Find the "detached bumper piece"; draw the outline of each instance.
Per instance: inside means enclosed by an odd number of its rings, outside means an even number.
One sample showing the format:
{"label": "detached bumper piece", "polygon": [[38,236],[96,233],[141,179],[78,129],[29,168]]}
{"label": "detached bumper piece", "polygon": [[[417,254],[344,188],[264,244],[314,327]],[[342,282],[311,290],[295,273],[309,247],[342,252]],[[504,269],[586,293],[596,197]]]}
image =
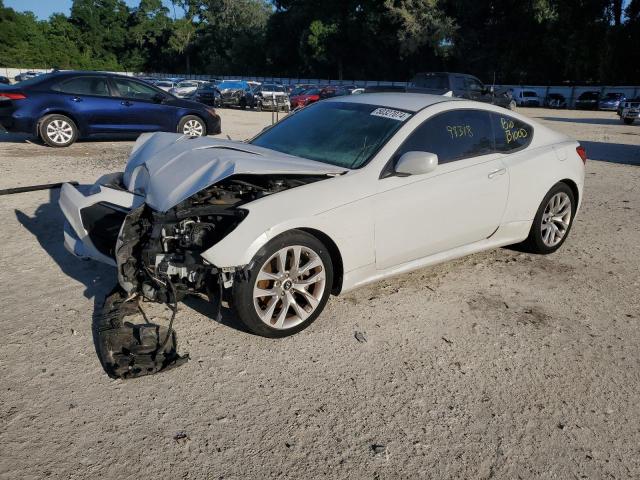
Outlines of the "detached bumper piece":
{"label": "detached bumper piece", "polygon": [[96,338],[96,348],[102,365],[109,377],[128,379],[153,374],[180,366],[189,360],[189,354],[181,355],[177,353],[177,337],[175,331],[169,327],[149,323],[135,324],[125,321],[125,317],[139,313],[139,298],[127,301],[126,294],[120,287],[116,287],[106,298],[103,307],[94,320],[94,334]]}

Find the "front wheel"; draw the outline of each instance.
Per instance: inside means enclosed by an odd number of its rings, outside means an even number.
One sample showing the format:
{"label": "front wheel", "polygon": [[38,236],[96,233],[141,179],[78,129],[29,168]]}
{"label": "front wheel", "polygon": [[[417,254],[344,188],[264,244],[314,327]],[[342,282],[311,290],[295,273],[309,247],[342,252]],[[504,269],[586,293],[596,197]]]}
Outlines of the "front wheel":
{"label": "front wheel", "polygon": [[517,106],[517,104],[515,100],[511,100],[508,105],[508,109],[513,111],[516,110]]}
{"label": "front wheel", "polygon": [[629,125],[633,124],[635,119],[633,118],[623,118],[623,122],[627,125]]}
{"label": "front wheel", "polygon": [[251,263],[246,274],[234,281],[232,296],[234,308],[240,319],[250,330],[259,335],[274,338],[289,336],[306,328],[316,319],[324,308],[330,294],[333,280],[333,270],[331,258],[326,247],[316,238],[302,231],[293,230],[278,236],[258,251]]}
{"label": "front wheel", "polygon": [[207,135],[206,129],[206,125],[204,121],[200,118],[194,115],[186,115],[179,123],[178,128],[178,132],[191,137],[198,137]]}
{"label": "front wheel", "polygon": [[532,253],[547,254],[555,252],[565,241],[571,228],[577,207],[574,193],[567,184],[560,182],[551,188],[541,203],[535,217],[528,237],[523,244],[526,250]]}
{"label": "front wheel", "polygon": [[39,134],[44,143],[52,147],[65,147],[74,143],[78,136],[78,130],[76,125],[69,117],[58,114],[44,116],[38,127]]}

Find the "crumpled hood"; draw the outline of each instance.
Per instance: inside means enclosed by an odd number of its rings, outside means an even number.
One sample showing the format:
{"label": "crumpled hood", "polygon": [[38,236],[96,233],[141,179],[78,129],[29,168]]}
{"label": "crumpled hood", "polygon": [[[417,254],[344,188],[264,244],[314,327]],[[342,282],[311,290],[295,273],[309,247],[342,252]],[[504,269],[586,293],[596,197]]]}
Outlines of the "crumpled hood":
{"label": "crumpled hood", "polygon": [[124,172],[123,181],[128,190],[145,196],[145,202],[153,209],[164,212],[203,189],[233,175],[240,174],[295,174],[308,175],[345,173],[348,169],[281,153],[267,149],[240,142],[203,137],[191,138],[178,134],[168,133],[148,133],[140,136],[135,144]]}

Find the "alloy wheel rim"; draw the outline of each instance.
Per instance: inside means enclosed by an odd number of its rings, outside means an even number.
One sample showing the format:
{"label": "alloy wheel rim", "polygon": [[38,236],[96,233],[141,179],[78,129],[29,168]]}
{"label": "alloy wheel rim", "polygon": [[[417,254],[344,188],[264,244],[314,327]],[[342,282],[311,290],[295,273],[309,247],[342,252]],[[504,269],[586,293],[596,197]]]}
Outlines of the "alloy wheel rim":
{"label": "alloy wheel rim", "polygon": [[203,136],[203,125],[199,121],[195,120],[190,120],[185,123],[183,130],[183,134],[191,136]]}
{"label": "alloy wheel rim", "polygon": [[571,201],[568,195],[564,192],[559,192],[552,196],[546,206],[542,216],[541,231],[543,243],[548,247],[553,247],[559,244],[565,236],[569,228],[572,214],[572,210]]}
{"label": "alloy wheel rim", "polygon": [[316,310],[324,294],[326,285],[326,273],[324,264],[319,255],[308,247],[297,245],[285,247],[277,251],[262,265],[256,278],[253,291],[254,308],[261,321],[272,328],[280,330],[290,329],[306,321]]}
{"label": "alloy wheel rim", "polygon": [[69,142],[73,136],[73,128],[66,120],[56,119],[51,122],[47,125],[46,132],[48,138],[53,142],[57,144],[63,144]]}

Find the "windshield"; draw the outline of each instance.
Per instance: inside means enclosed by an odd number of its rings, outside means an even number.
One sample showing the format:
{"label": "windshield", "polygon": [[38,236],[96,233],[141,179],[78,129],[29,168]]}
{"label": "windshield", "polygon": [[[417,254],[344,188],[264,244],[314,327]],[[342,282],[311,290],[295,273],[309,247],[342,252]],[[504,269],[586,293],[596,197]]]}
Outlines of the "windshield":
{"label": "windshield", "polygon": [[246,85],[241,82],[230,82],[224,81],[217,85],[220,90],[227,89],[244,89]]}
{"label": "windshield", "polygon": [[199,84],[192,82],[182,82],[177,85],[178,88],[193,87],[195,87]]}
{"label": "windshield", "polygon": [[538,95],[535,92],[531,91],[524,91],[523,94],[524,97],[535,97]]}
{"label": "windshield", "polygon": [[621,93],[608,93],[607,95],[606,93],[606,98],[609,99],[615,100],[619,99],[623,97],[623,94]]}
{"label": "windshield", "polygon": [[287,117],[256,137],[249,143],[280,152],[351,169],[363,166],[387,141],[411,115],[404,111],[364,104],[341,102],[319,102]]}
{"label": "windshield", "polygon": [[161,81],[160,82],[156,82],[156,86],[161,87],[173,87],[173,83],[169,82]]}

